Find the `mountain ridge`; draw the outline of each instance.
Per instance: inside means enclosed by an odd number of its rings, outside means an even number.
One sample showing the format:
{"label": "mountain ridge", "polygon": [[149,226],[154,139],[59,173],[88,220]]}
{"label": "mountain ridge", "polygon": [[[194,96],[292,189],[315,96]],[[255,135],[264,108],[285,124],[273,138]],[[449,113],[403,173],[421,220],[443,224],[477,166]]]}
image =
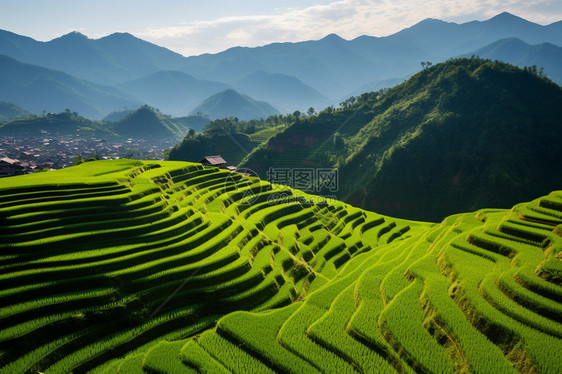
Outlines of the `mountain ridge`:
{"label": "mountain ridge", "polygon": [[87,117],[100,118],[107,112],[138,105],[138,100],[133,96],[112,87],[103,86],[76,78],[63,72],[21,62],[8,56],[0,55],[0,82],[0,100],[12,102],[25,109],[38,114],[43,111],[58,112],[68,109],[79,112]]}

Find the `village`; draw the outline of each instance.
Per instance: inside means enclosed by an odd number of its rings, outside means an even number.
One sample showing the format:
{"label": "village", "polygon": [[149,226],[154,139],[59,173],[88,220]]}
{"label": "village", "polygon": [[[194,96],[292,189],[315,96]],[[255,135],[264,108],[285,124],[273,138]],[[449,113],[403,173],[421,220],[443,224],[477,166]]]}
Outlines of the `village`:
{"label": "village", "polygon": [[70,137],[61,137],[43,134],[43,136],[25,137],[0,136],[0,177],[5,177],[31,173],[44,170],[54,170],[69,167],[83,160],[96,159],[110,159],[127,158],[163,160],[164,151],[174,145],[174,140],[151,140],[130,138],[124,141],[117,142],[94,138]]}

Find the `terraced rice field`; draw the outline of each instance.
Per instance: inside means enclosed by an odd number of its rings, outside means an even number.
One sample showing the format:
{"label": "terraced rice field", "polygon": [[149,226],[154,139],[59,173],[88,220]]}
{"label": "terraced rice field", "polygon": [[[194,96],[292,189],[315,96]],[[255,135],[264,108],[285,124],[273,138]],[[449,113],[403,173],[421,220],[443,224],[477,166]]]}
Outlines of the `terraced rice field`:
{"label": "terraced rice field", "polygon": [[95,161],[60,171],[0,180],[0,373],[36,372],[57,373],[259,373],[282,372],[374,373],[455,372],[496,373],[527,372],[562,373],[562,191],[507,210],[487,210],[451,216],[439,224],[406,221],[383,216],[234,173],[186,162]]}

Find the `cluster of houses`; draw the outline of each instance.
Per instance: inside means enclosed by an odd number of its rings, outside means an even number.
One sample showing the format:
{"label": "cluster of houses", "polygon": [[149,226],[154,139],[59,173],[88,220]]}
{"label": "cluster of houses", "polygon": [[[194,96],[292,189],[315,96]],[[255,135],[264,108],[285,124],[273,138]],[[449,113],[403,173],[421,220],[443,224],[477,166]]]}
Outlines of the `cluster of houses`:
{"label": "cluster of houses", "polygon": [[31,173],[36,169],[45,170],[65,168],[73,165],[75,158],[79,155],[85,159],[93,158],[112,159],[117,158],[162,159],[164,150],[174,145],[169,141],[153,141],[129,139],[123,142],[110,142],[102,139],[90,138],[72,138],[43,134],[43,136],[21,137],[4,136],[0,137],[0,159],[4,160],[0,164],[0,177]]}

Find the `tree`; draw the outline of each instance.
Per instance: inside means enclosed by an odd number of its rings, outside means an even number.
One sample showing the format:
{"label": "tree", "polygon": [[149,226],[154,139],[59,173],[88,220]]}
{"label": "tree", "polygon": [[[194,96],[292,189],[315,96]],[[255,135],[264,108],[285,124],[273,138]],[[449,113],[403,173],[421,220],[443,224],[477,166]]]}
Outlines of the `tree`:
{"label": "tree", "polygon": [[315,109],[312,107],[310,107],[307,111],[308,116],[311,116],[315,114]]}
{"label": "tree", "polygon": [[341,150],[344,146],[344,141],[342,135],[338,132],[336,132],[333,136],[333,144],[336,149]]}
{"label": "tree", "polygon": [[222,135],[226,135],[231,134],[236,132],[236,127],[234,123],[232,118],[225,119],[219,119],[209,122],[204,128],[204,133],[211,135],[214,134]]}
{"label": "tree", "polygon": [[356,102],[357,98],[353,96],[350,97],[339,104],[342,108],[348,109],[349,108]]}
{"label": "tree", "polygon": [[81,155],[77,155],[73,160],[73,165],[78,165],[85,162],[85,160]]}
{"label": "tree", "polygon": [[293,112],[293,116],[295,117],[295,122],[298,122],[300,115],[301,117],[301,112],[297,110]]}
{"label": "tree", "polygon": [[424,70],[428,69],[433,65],[432,62],[428,61],[423,61],[422,60],[421,65],[423,69]]}

